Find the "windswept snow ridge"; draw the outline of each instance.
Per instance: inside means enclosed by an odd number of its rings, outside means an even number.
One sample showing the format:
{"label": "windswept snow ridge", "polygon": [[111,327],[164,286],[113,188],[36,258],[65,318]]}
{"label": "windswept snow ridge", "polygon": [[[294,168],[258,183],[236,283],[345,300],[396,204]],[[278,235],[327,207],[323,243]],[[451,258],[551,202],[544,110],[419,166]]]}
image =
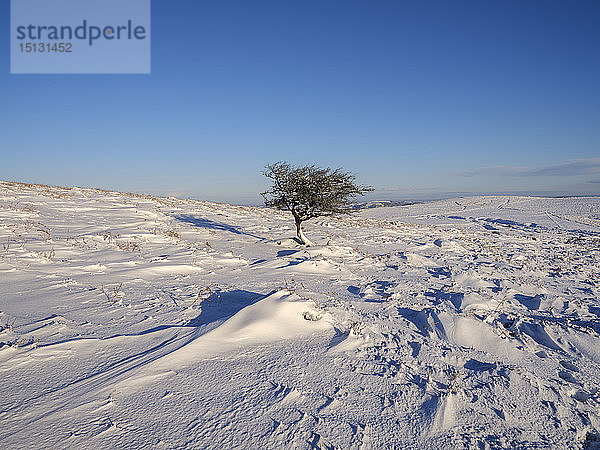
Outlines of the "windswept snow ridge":
{"label": "windswept snow ridge", "polygon": [[0,447],[5,448],[422,448],[597,448],[600,442],[600,198],[475,197],[365,210],[353,216],[311,221],[305,231],[316,245],[305,248],[294,243],[294,223],[286,214],[266,209],[76,188],[68,189],[0,181]]}

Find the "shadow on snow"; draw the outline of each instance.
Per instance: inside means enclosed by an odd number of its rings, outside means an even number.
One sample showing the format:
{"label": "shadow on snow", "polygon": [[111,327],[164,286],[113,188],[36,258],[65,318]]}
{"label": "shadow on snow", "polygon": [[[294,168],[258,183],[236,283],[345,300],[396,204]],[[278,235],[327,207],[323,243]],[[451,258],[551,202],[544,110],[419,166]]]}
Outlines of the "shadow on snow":
{"label": "shadow on snow", "polygon": [[190,215],[178,215],[173,217],[179,221],[192,225],[196,227],[204,228],[214,230],[225,231],[240,235],[244,235],[253,237],[259,239],[263,239],[262,237],[243,231],[240,227],[218,222],[203,218]]}

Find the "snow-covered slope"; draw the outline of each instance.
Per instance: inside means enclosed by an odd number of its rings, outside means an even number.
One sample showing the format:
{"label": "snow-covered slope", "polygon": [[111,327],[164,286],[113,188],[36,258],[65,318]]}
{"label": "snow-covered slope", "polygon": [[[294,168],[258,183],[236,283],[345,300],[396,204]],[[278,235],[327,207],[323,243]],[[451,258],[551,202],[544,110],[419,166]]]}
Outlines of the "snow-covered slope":
{"label": "snow-covered slope", "polygon": [[408,207],[394,207],[393,211],[379,209],[366,212],[364,216],[373,217],[378,217],[389,220],[393,219],[417,223],[448,225],[459,227],[467,223],[469,227],[478,224],[488,229],[497,225],[506,226],[531,228],[538,227],[580,231],[584,230],[597,232],[600,226],[600,197],[547,198],[535,197],[495,196],[480,196],[434,201]]}
{"label": "snow-covered slope", "polygon": [[308,222],[305,232],[317,245],[305,249],[293,242],[294,224],[285,213],[264,209],[76,188],[70,189],[0,182],[0,447],[5,448],[403,448],[594,448],[600,441],[600,198],[549,199],[522,197],[476,197],[362,211],[354,216]]}

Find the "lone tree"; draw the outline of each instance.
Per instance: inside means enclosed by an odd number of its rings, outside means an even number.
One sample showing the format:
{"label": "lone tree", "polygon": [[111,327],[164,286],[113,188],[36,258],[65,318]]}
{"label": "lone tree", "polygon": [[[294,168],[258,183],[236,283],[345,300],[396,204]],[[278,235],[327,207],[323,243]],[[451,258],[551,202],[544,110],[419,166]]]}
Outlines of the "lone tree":
{"label": "lone tree", "polygon": [[312,244],[303,234],[301,225],[304,221],[321,216],[330,216],[336,214],[348,214],[354,211],[351,207],[350,202],[353,198],[373,190],[371,186],[356,185],[355,180],[355,175],[345,172],[340,169],[321,168],[311,165],[300,167],[294,167],[285,162],[277,162],[266,166],[264,175],[273,181],[271,189],[262,193],[266,205],[291,212],[296,223],[297,236],[301,243],[308,245]]}

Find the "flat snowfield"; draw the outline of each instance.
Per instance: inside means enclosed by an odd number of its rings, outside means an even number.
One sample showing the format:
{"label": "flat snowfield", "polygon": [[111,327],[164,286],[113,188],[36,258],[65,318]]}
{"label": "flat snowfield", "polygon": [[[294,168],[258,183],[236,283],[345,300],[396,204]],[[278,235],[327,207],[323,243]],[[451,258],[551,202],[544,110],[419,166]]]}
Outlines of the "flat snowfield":
{"label": "flat snowfield", "polygon": [[305,233],[316,245],[306,248],[293,241],[294,225],[290,215],[268,209],[74,188],[70,189],[0,182],[0,448],[241,448],[340,449],[403,448],[600,448],[600,198],[472,197],[396,207],[368,209],[348,217],[314,220],[305,224]]}

